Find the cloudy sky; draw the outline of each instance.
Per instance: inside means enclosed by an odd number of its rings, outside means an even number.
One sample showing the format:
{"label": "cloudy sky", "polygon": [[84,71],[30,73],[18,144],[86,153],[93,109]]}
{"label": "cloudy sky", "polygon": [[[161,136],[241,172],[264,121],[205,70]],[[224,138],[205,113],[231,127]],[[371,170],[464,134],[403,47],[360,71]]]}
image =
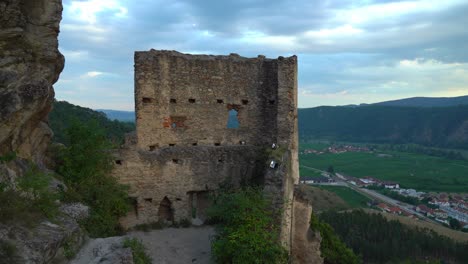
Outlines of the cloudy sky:
{"label": "cloudy sky", "polygon": [[354,1],[308,0],[138,0],[63,0],[64,8],[60,37],[60,49],[66,58],[66,65],[59,81],[55,86],[57,99],[92,108],[127,110],[133,110],[133,54],[135,50],[163,49],[176,50],[187,53],[220,54],[236,53],[247,57],[261,54],[271,57],[298,55],[299,63],[299,107],[310,107],[322,105],[339,105],[374,102],[416,96],[453,96],[468,95],[468,0],[415,0],[411,1],[371,0]]}

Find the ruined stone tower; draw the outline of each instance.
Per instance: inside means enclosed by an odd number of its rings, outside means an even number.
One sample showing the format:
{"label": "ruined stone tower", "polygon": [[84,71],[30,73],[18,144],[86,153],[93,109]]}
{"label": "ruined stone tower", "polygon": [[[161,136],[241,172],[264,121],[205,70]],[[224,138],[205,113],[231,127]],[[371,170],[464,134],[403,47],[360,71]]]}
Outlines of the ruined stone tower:
{"label": "ruined stone tower", "polygon": [[[195,218],[204,221],[206,209],[209,204],[209,192],[219,189],[222,184],[236,185],[252,182],[262,184],[266,193],[274,198],[274,206],[282,210],[282,240],[288,247],[290,242],[292,206],[294,185],[298,180],[297,103],[297,57],[268,59],[261,55],[256,58],[245,58],[235,54],[227,56],[190,55],[172,51],[161,51],[135,52],[135,80],[136,134],[129,136],[117,156],[114,174],[121,182],[130,186],[130,193],[134,200],[134,210],[121,222],[127,227],[160,220],[175,221]],[[271,160],[277,162],[277,166],[270,167]],[[272,144],[279,145],[277,149],[272,149]]]}

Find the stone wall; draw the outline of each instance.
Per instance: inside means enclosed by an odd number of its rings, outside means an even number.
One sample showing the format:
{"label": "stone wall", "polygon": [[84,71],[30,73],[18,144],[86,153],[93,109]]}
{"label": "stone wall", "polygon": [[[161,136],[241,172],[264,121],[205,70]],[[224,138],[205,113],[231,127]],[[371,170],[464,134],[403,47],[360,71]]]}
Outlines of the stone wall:
{"label": "stone wall", "polygon": [[[274,199],[273,206],[281,212],[282,240],[289,249],[291,230],[292,205],[294,185],[298,180],[297,133],[297,58],[293,56],[288,58],[268,59],[261,55],[256,58],[245,58],[235,54],[227,56],[190,55],[172,51],[161,51],[135,52],[135,96],[137,133],[129,136],[117,155],[114,175],[131,188],[130,193],[134,200],[134,210],[121,222],[127,227],[160,220],[175,221],[193,218],[204,221],[209,193],[218,190],[222,184],[237,186],[243,183],[258,183],[264,185],[265,193]],[[230,117],[236,119],[238,126],[228,126]],[[274,159],[278,164],[277,168],[270,168],[269,164]],[[279,144],[279,148],[271,149],[273,143]]]}

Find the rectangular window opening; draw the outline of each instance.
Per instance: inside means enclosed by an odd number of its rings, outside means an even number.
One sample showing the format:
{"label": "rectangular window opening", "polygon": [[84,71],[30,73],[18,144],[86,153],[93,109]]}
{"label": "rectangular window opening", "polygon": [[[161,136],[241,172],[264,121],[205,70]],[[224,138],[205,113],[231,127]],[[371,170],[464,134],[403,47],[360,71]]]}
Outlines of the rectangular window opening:
{"label": "rectangular window opening", "polygon": [[169,144],[170,147],[173,147],[177,144],[172,143]]}
{"label": "rectangular window opening", "polygon": [[195,142],[196,143],[192,143],[192,146],[197,146],[199,144]]}
{"label": "rectangular window opening", "polygon": [[217,99],[217,103],[219,104],[223,104],[225,102],[221,99]]}
{"label": "rectangular window opening", "polygon": [[153,99],[152,98],[144,97],[143,96],[142,101],[144,104],[148,104],[153,102]]}
{"label": "rectangular window opening", "polygon": [[213,144],[216,146],[220,146],[222,144],[218,142],[217,142]]}
{"label": "rectangular window opening", "polygon": [[149,145],[149,150],[152,151],[154,151],[156,149],[156,145],[151,145],[150,147]]}
{"label": "rectangular window opening", "polygon": [[122,165],[122,160],[115,160],[115,163],[118,165]]}
{"label": "rectangular window opening", "polygon": [[191,98],[187,100],[189,101],[187,102],[191,103],[195,103],[197,101],[195,99]]}
{"label": "rectangular window opening", "polygon": [[245,105],[246,105],[250,102],[249,101],[244,99],[243,101],[242,99],[242,104]]}
{"label": "rectangular window opening", "polygon": [[172,104],[176,104],[177,102],[177,100],[175,99],[170,99],[170,103]]}
{"label": "rectangular window opening", "polygon": [[145,198],[144,200],[147,202],[151,202],[154,200],[151,198]]}
{"label": "rectangular window opening", "polygon": [[269,100],[269,104],[273,105],[274,103],[275,105],[275,100]]}
{"label": "rectangular window opening", "polygon": [[179,162],[179,160],[177,159],[172,159],[172,162],[176,164],[180,163]]}
{"label": "rectangular window opening", "polygon": [[234,109],[230,109],[228,113],[228,117],[227,128],[230,129],[235,129],[239,128],[240,125],[238,117],[238,111]]}
{"label": "rectangular window opening", "polygon": [[138,212],[139,214],[138,207],[138,202],[136,197],[129,197],[128,199],[128,203],[131,207],[133,210],[136,217],[138,218]]}

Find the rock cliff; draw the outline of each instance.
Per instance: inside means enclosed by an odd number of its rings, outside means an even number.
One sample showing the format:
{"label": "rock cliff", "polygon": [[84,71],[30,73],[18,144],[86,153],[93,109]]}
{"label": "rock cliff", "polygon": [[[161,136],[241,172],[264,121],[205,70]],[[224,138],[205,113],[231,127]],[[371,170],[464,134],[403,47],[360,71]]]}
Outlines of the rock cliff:
{"label": "rock cliff", "polygon": [[41,166],[42,158],[52,135],[47,123],[47,116],[51,108],[54,96],[53,84],[57,81],[60,73],[64,66],[64,58],[58,49],[59,24],[62,17],[62,5],[61,0],[0,0],[0,155],[15,151],[18,157],[31,160]]}

